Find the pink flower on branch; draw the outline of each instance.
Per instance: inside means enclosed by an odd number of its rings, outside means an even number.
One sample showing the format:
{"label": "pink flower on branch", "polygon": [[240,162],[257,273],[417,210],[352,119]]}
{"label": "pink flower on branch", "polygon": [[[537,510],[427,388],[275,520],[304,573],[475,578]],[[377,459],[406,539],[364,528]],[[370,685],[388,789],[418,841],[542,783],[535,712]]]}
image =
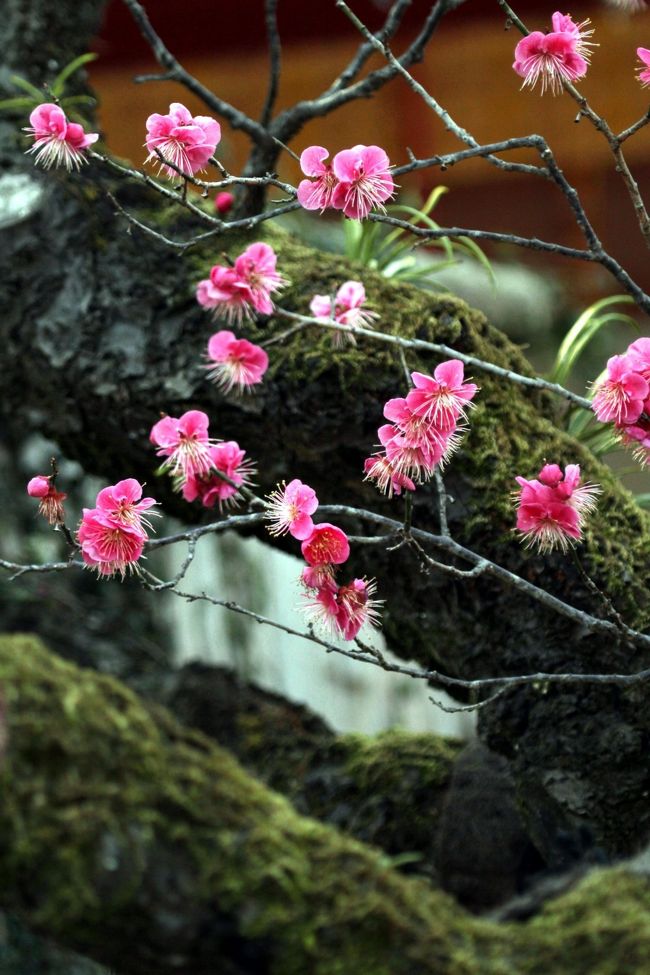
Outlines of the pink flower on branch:
{"label": "pink flower on branch", "polygon": [[147,537],[144,531],[132,525],[120,524],[98,509],[83,509],[83,516],[77,535],[84,561],[89,567],[94,569],[101,575],[111,576],[118,572],[123,578],[128,571],[137,571],[137,563],[142,554]]}
{"label": "pink flower on branch", "polygon": [[134,477],[119,481],[117,484],[101,489],[96,498],[96,507],[99,512],[104,514],[116,524],[143,530],[143,526],[152,527],[145,513],[158,503],[152,498],[148,497],[142,498],[143,487]]}
{"label": "pink flower on branch", "polygon": [[433,377],[417,372],[410,373],[415,387],[406,397],[406,401],[413,413],[445,429],[453,427],[460,417],[464,417],[467,407],[473,406],[471,402],[478,390],[477,384],[464,382],[464,367],[462,361],[453,359],[436,366]]}
{"label": "pink flower on branch", "polygon": [[364,624],[369,623],[374,626],[378,625],[380,613],[379,608],[381,601],[374,598],[377,586],[375,580],[355,579],[348,584],[340,586],[336,595],[337,610],[336,621],[340,634],[347,641],[353,640],[358,634]]}
{"label": "pink flower on branch", "polygon": [[29,496],[40,499],[38,512],[52,525],[64,524],[64,517],[63,501],[68,497],[65,493],[57,491],[54,485],[52,476],[39,475],[29,480],[27,487],[27,492]]}
{"label": "pink flower on branch", "polygon": [[216,265],[211,268],[209,278],[199,282],[196,291],[197,301],[204,307],[213,311],[215,317],[223,317],[227,322],[240,325],[244,317],[250,317],[253,305],[252,293],[246,282],[241,279],[233,268],[220,265]]}
{"label": "pink flower on branch", "polygon": [[318,566],[344,563],[348,559],[350,552],[350,545],[346,534],[340,528],[328,523],[322,523],[314,527],[310,535],[302,542],[301,550],[306,562],[311,566]]}
{"label": "pink flower on branch", "polygon": [[535,30],[520,40],[515,49],[515,60],[512,68],[524,79],[522,87],[527,85],[532,88],[540,81],[542,95],[548,87],[554,95],[560,93],[564,82],[573,82],[585,76],[588,66],[584,44],[574,31],[570,32],[563,31],[544,34]]}
{"label": "pink flower on branch", "polygon": [[321,212],[332,205],[332,194],[337,183],[337,179],[333,172],[331,165],[324,163],[330,154],[326,148],[319,146],[311,146],[303,151],[300,157],[300,165],[303,173],[310,178],[300,181],[297,190],[297,200],[306,210],[320,210]]}
{"label": "pink flower on branch", "polygon": [[567,465],[563,473],[559,465],[547,464],[542,468],[537,479],[529,480],[519,476],[516,479],[521,489],[514,495],[517,509],[517,529],[528,547],[535,545],[541,554],[559,547],[563,552],[582,538],[583,518],[595,508],[597,495],[602,489],[596,484],[581,484],[580,465]]}
{"label": "pink flower on branch", "polygon": [[385,211],[384,202],[394,195],[395,185],[389,170],[390,166],[389,158],[384,150],[377,146],[358,145],[350,149],[337,153],[333,160],[332,167],[338,183],[332,194],[332,206],[343,211],[345,216],[355,219],[365,219],[374,207]]}
{"label": "pink flower on branch", "polygon": [[226,191],[217,193],[215,200],[215,209],[219,214],[221,216],[225,216],[231,210],[235,200],[234,194]]}
{"label": "pink flower on branch", "polygon": [[637,371],[635,359],[628,355],[612,356],[607,363],[607,377],[596,386],[592,407],[598,419],[602,422],[613,422],[619,425],[633,423],[639,418],[644,408],[644,403],[650,392],[648,381]]}
{"label": "pink flower on branch", "polygon": [[273,313],[274,307],[271,296],[288,283],[276,269],[277,257],[271,246],[260,242],[250,245],[236,260],[233,267],[216,265],[211,268],[210,277],[198,282],[196,294],[197,300],[202,306],[213,310],[216,316],[222,316],[229,322],[240,324],[244,317],[253,317],[254,313],[269,315]]}
{"label": "pink flower on branch", "polygon": [[268,367],[268,355],[262,348],[244,339],[237,339],[232,331],[222,330],[211,336],[208,344],[209,378],[216,382],[224,393],[229,393],[235,386],[244,391],[261,382],[262,378]]}
{"label": "pink flower on branch", "polygon": [[314,528],[313,522],[311,517],[318,508],[318,499],[314,490],[297,479],[293,479],[288,485],[284,484],[268,496],[266,516],[270,522],[267,530],[273,535],[282,535],[288,533],[298,540],[304,541],[312,535]]}
{"label": "pink flower on branch", "polygon": [[650,86],[650,50],[639,46],[637,49],[637,55],[642,63],[637,70],[637,77],[644,88]]}
{"label": "pink flower on branch", "polygon": [[245,451],[234,441],[226,441],[210,447],[208,451],[212,469],[207,473],[188,476],[182,486],[183,497],[189,502],[199,499],[207,509],[218,504],[220,510],[227,507],[236,505],[239,499],[239,489],[248,486],[255,471],[255,464],[247,458]]}
{"label": "pink flower on branch", "polygon": [[80,124],[69,122],[63,110],[55,104],[46,103],[37,107],[30,115],[30,126],[24,130],[34,138],[34,143],[27,152],[36,154],[36,162],[46,169],[63,165],[69,172],[74,168],[79,169],[81,165],[87,161],[83,151],[96,142],[99,137],[97,133],[86,133]]}
{"label": "pink flower on branch", "polygon": [[365,480],[371,480],[375,481],[378,489],[390,498],[394,494],[398,496],[402,493],[402,488],[413,492],[416,486],[413,480],[398,471],[388,459],[385,453],[378,453],[365,460],[364,464]]}
{"label": "pink flower on branch", "polygon": [[[340,324],[352,327],[371,327],[372,321],[378,317],[376,313],[364,308],[366,297],[365,288],[361,282],[352,280],[346,282],[338,288],[333,302],[331,297],[326,295],[315,295],[310,304],[310,311],[314,317],[333,320]],[[346,339],[356,345],[355,338],[351,333],[334,332],[334,345],[340,344]]]}
{"label": "pink flower on branch", "polygon": [[271,295],[285,286],[287,282],[276,269],[277,257],[272,247],[265,243],[260,242],[252,244],[236,259],[234,269],[239,279],[245,283],[249,289],[251,296],[251,302],[256,312],[266,315],[272,314],[274,310]]}
{"label": "pink flower on branch", "polygon": [[164,160],[168,161],[185,175],[192,175],[204,169],[221,138],[221,129],[219,123],[210,117],[199,116],[193,117],[187,108],[179,103],[172,103],[166,116],[156,113],[149,116],[146,122],[147,134],[145,145],[149,152],[145,162],[153,161],[159,163],[159,172],[164,171],[172,180],[180,175],[170,166],[165,165]]}
{"label": "pink flower on branch", "polygon": [[166,416],[151,427],[150,440],[158,447],[157,455],[166,458],[162,467],[173,475],[181,476],[184,481],[189,477],[208,473],[212,466],[210,447],[214,445],[214,441],[208,435],[209,419],[205,413],[192,409],[179,418]]}

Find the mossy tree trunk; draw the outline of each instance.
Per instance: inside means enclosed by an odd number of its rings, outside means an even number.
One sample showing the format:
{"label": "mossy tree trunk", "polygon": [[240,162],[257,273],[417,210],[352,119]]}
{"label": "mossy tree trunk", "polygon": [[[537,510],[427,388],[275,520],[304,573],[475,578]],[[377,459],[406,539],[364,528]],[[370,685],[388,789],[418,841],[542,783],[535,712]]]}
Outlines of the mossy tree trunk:
{"label": "mossy tree trunk", "polygon": [[[9,301],[0,323],[0,368],[3,379],[3,420],[17,429],[38,429],[57,440],[68,455],[110,481],[132,475],[151,482],[155,459],[147,435],[160,410],[176,416],[192,406],[209,412],[215,436],[237,440],[257,461],[262,492],[283,478],[299,477],[315,486],[322,501],[370,506],[400,517],[400,501],[383,502],[361,478],[363,458],[373,449],[385,399],[404,393],[402,366],[394,351],[373,343],[333,350],[329,336],[310,329],[274,347],[268,381],[254,399],[225,398],[206,382],[201,358],[212,326],[194,300],[194,287],[224,250],[235,256],[247,240],[228,237],[191,250],[185,257],[117,219],[105,192],[109,188],[135,215],[171,236],[182,237],[199,229],[188,217],[163,206],[159,197],[134,185],[118,184],[94,163],[76,177],[55,173],[30,177],[43,193],[29,216],[18,219],[3,238],[0,272]],[[641,693],[591,687],[568,691],[534,687],[505,695],[482,715],[482,732],[489,743],[510,758],[531,833],[549,863],[566,864],[595,844],[608,854],[627,853],[650,834],[648,742],[650,723]],[[559,430],[561,407],[546,396],[486,375],[475,375],[482,387],[464,447],[449,469],[450,525],[459,541],[518,572],[576,606],[600,612],[568,560],[527,555],[513,540],[510,495],[515,474],[534,475],[544,460],[582,463],[586,477],[602,483],[605,494],[583,546],[584,563],[630,625],[642,628],[648,624],[648,520],[609,472]],[[595,636],[486,577],[462,582],[443,575],[422,574],[407,551],[387,554],[373,547],[353,553],[352,571],[377,576],[381,595],[386,597],[385,630],[394,653],[466,677],[559,670],[627,672],[647,667],[649,655]],[[266,224],[252,237],[271,241],[278,252],[280,270],[291,282],[281,301],[287,309],[306,312],[313,293],[329,293],[350,277],[362,277],[384,330],[441,342],[521,372],[531,372],[520,352],[480,314],[450,296],[435,297],[312,249]],[[43,5],[33,0],[33,31],[20,31],[20,4],[11,4],[3,36],[13,39],[10,68],[26,71],[33,56],[36,81],[41,80],[48,63],[36,55]],[[436,493],[427,488],[415,494],[414,524],[438,530]],[[179,502],[161,480],[152,492],[172,511],[190,520],[203,514]],[[280,319],[251,324],[246,335],[258,340],[286,327]],[[21,140],[17,138],[4,149],[4,162],[24,170]],[[86,3],[80,42],[100,4]],[[409,366],[430,372],[432,360],[409,355]]]}

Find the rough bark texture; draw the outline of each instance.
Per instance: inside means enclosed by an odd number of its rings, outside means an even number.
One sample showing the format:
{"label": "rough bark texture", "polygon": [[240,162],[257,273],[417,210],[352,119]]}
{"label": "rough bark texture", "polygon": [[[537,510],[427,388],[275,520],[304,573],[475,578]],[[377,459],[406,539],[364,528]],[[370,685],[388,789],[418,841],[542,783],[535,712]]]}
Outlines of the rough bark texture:
{"label": "rough bark texture", "polygon": [[386,856],[296,813],[289,804],[246,773],[223,749],[179,725],[163,709],[147,707],[117,681],[63,662],[31,637],[4,637],[0,639],[0,678],[7,700],[9,747],[0,772],[0,861],[3,905],[26,916],[32,926],[131,975],[192,971],[193,975],[260,975],[401,975],[584,975],[643,975],[650,947],[650,886],[645,863],[596,872],[525,924],[494,924],[468,916],[449,898],[421,880],[399,876]]}
{"label": "rough bark texture", "polygon": [[[206,383],[201,357],[212,326],[193,298],[193,288],[224,251],[236,256],[246,241],[229,237],[192,250],[185,258],[118,220],[103,192],[107,184],[136,215],[173,237],[192,233],[197,227],[138,186],[117,186],[92,165],[80,177],[57,173],[32,177],[43,188],[31,214],[3,234],[0,271],[8,302],[0,324],[0,373],[3,378],[3,421],[18,429],[42,429],[88,469],[112,481],[131,474],[152,483],[153,453],[147,435],[160,410],[176,415],[191,407],[207,409],[216,435],[237,439],[258,462],[262,491],[280,479],[297,476],[314,485],[322,501],[369,505],[395,514],[401,504],[382,502],[360,478],[362,460],[374,445],[384,400],[404,391],[401,365],[395,353],[372,343],[333,351],[329,336],[310,330],[273,349],[272,370],[261,394],[247,399],[224,398]],[[485,740],[510,758],[529,828],[549,863],[567,864],[593,846],[607,854],[627,853],[650,834],[649,718],[644,693],[587,688],[560,692],[539,686],[505,696],[482,715]],[[648,625],[648,520],[613,477],[558,429],[558,402],[485,375],[476,376],[482,387],[466,443],[450,469],[451,527],[458,539],[575,604],[599,612],[569,563],[560,558],[542,559],[527,554],[511,539],[513,474],[533,475],[545,460],[582,463],[586,476],[603,484],[604,495],[585,542],[584,561],[599,585],[610,594],[629,625]],[[386,604],[385,629],[394,652],[466,677],[547,670],[633,670],[648,666],[648,655],[592,636],[487,579],[462,582],[420,573],[405,551],[387,555],[373,548],[353,553],[352,571],[377,576]],[[270,239],[278,251],[280,269],[292,282],[282,301],[288,308],[306,312],[311,295],[332,292],[343,280],[361,276],[384,329],[442,342],[521,372],[530,371],[520,352],[474,311],[452,297],[425,294],[313,249],[265,225],[254,237]],[[10,3],[0,37],[12,43],[10,67],[22,70],[33,60],[35,82],[48,70],[41,52],[51,6],[33,1],[29,30],[24,29],[20,3]],[[97,6],[63,4],[56,11],[76,24],[64,43],[83,46]],[[416,494],[414,523],[437,529],[435,493],[426,488]],[[152,490],[172,510],[194,519],[203,514],[180,503],[161,480]],[[4,147],[3,163],[25,167],[20,137]],[[273,321],[251,325],[246,334],[253,339],[281,330],[285,323]],[[434,362],[409,355],[409,366],[430,372]]]}

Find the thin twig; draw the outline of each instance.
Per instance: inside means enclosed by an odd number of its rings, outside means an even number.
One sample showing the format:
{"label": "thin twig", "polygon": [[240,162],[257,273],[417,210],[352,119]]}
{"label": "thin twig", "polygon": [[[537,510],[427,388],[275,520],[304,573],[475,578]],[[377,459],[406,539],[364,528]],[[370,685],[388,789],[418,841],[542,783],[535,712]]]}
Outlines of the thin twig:
{"label": "thin twig", "polygon": [[165,70],[165,80],[173,80],[177,81],[195,94],[212,110],[227,119],[233,128],[245,131],[256,144],[268,144],[269,138],[266,128],[216,95],[185,70],[168,49],[154,29],[142,5],[136,0],[123,0],[158,62]]}
{"label": "thin twig", "polygon": [[300,323],[298,328],[282,333],[286,336],[304,327],[313,325],[321,328],[338,330],[352,333],[356,336],[364,336],[379,342],[397,346],[406,349],[416,349],[456,358],[466,364],[498,376],[509,381],[531,388],[548,391],[562,397],[586,410],[591,410],[591,401],[578,395],[556,383],[550,382],[539,377],[529,377],[458,351],[449,346],[418,339],[409,339],[357,326],[351,326],[328,320],[299,314],[280,307],[276,307],[275,314]]}
{"label": "thin twig", "polygon": [[269,78],[267,92],[263,108],[259,120],[261,125],[267,128],[270,122],[278,91],[281,68],[281,44],[277,19],[277,8],[278,0],[265,0],[265,21],[268,41],[269,59]]}

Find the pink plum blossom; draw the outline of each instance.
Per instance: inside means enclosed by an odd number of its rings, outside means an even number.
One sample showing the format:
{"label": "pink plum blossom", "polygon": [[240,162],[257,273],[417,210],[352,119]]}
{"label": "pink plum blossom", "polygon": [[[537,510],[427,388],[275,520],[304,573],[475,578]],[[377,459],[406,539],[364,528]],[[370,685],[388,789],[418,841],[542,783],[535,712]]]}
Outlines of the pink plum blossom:
{"label": "pink plum blossom", "polygon": [[326,148],[319,146],[311,146],[304,150],[300,157],[300,165],[303,173],[310,178],[300,181],[297,191],[297,198],[300,204],[307,210],[324,210],[332,205],[332,194],[337,183],[337,179],[333,172],[331,165],[324,163],[330,154]]}
{"label": "pink plum blossom", "polygon": [[54,484],[53,476],[38,475],[30,480],[27,485],[27,492],[29,496],[40,499],[38,512],[52,525],[64,524],[64,516],[63,501],[68,497],[65,493],[57,491]]}
{"label": "pink plum blossom", "polygon": [[212,335],[208,344],[209,378],[216,382],[224,393],[229,393],[235,386],[244,391],[261,382],[262,378],[268,367],[268,355],[262,348],[245,339],[238,339],[231,331],[223,330]]}
{"label": "pink plum blossom", "polygon": [[394,195],[395,187],[393,179],[389,171],[390,163],[386,152],[378,146],[357,145],[350,149],[341,151],[334,156],[332,166],[335,177],[339,181],[332,194],[332,206],[343,211],[345,216],[355,219],[365,219],[374,207],[384,210],[383,203]]}
{"label": "pink plum blossom", "polygon": [[340,528],[328,523],[322,523],[315,526],[309,536],[302,542],[301,550],[306,562],[311,566],[317,566],[329,564],[341,564],[348,560],[350,549],[349,542],[346,534]]}
{"label": "pink plum blossom", "polygon": [[271,246],[260,242],[250,245],[236,260],[233,267],[216,265],[211,268],[210,277],[199,282],[196,291],[197,300],[202,306],[213,310],[217,317],[223,317],[230,323],[241,324],[244,317],[252,317],[255,312],[267,315],[272,314],[274,306],[270,296],[288,283],[276,269],[277,257]]}
{"label": "pink plum blossom", "polygon": [[415,484],[412,480],[395,469],[384,453],[379,453],[368,458],[364,462],[365,480],[375,480],[379,490],[390,498],[394,494],[398,496],[402,493],[403,488],[410,491],[415,491]]}
{"label": "pink plum blossom", "polygon": [[295,538],[302,541],[307,539],[312,535],[314,528],[313,522],[311,517],[318,508],[318,499],[314,490],[298,479],[293,479],[288,485],[283,482],[282,486],[268,496],[266,516],[270,522],[268,529],[271,535],[281,535],[288,532]]}
{"label": "pink plum blossom", "polygon": [[301,578],[308,591],[308,595],[303,607],[311,622],[320,627],[332,636],[338,636],[348,641],[353,640],[366,622],[374,626],[378,625],[380,601],[374,598],[376,587],[376,580],[356,579],[345,585],[338,586],[329,571],[323,575],[318,567],[305,569]]}
{"label": "pink plum blossom", "polygon": [[[199,499],[206,508],[214,507],[218,503],[220,509],[237,504],[239,489],[248,486],[255,471],[254,463],[246,458],[245,451],[234,441],[226,441],[209,447],[208,451],[211,467],[210,472],[188,476],[183,483],[182,491],[184,499],[190,502]],[[232,483],[219,476],[219,474],[225,475]]]}
{"label": "pink plum blossom", "polygon": [[380,601],[373,598],[377,588],[375,580],[354,579],[350,584],[340,586],[336,595],[337,610],[336,621],[341,636],[348,641],[354,639],[363,625],[367,622],[376,626],[378,622]]}
{"label": "pink plum blossom", "polygon": [[627,355],[612,356],[607,362],[607,377],[596,386],[592,407],[598,419],[602,422],[614,422],[618,425],[632,423],[637,420],[643,411],[644,403],[650,392],[648,381],[635,369],[635,360]]}
{"label": "pink plum blossom", "polygon": [[158,447],[157,455],[166,458],[162,466],[173,475],[180,476],[185,480],[191,476],[207,474],[213,466],[209,448],[215,444],[208,436],[209,419],[205,413],[192,409],[179,418],[165,416],[152,427],[150,434],[151,441]]}
{"label": "pink plum blossom", "polygon": [[142,498],[143,487],[135,478],[128,478],[120,481],[99,491],[96,501],[96,507],[99,512],[104,514],[117,524],[133,527],[142,530],[144,526],[151,528],[151,523],[144,514],[158,503],[152,498],[148,497]]}
{"label": "pink plum blossom", "polygon": [[215,209],[221,216],[225,216],[232,208],[235,198],[233,194],[226,191],[224,191],[217,194],[215,198]]}
{"label": "pink plum blossom", "polygon": [[272,247],[265,243],[260,242],[252,244],[236,259],[234,269],[240,280],[248,286],[251,294],[251,301],[254,308],[259,314],[272,315],[274,308],[271,295],[285,286],[288,282],[276,271],[277,257]]}
{"label": "pink plum blossom", "polygon": [[650,338],[643,337],[631,343],[627,350],[626,354],[634,371],[641,375],[650,382]]}
{"label": "pink plum blossom", "polygon": [[137,562],[142,555],[147,536],[141,529],[135,526],[117,522],[106,513],[97,509],[83,509],[82,519],[77,535],[85,564],[94,569],[101,575],[110,576],[118,572],[123,578],[127,571],[137,571]]}
{"label": "pink plum blossom", "polygon": [[[354,328],[359,327],[371,328],[371,322],[378,317],[376,313],[362,307],[366,301],[366,293],[362,282],[350,280],[346,282],[338,288],[333,303],[331,297],[326,295],[315,295],[310,304],[310,310],[314,317],[330,319],[340,324]],[[334,344],[338,345],[346,339],[356,345],[354,334],[343,332],[334,332]]]}
{"label": "pink plum blossom", "polygon": [[637,68],[637,77],[644,88],[650,86],[650,50],[639,46],[637,49],[637,56],[643,64]]}
{"label": "pink plum blossom", "polygon": [[539,473],[538,479],[528,480],[520,476],[515,477],[521,489],[514,495],[517,509],[517,529],[528,547],[536,545],[540,554],[559,547],[563,552],[582,538],[583,518],[595,508],[597,495],[602,489],[596,484],[582,484],[579,464],[567,465],[564,471],[557,464],[546,464]]}
{"label": "pink plum blossom", "polygon": [[449,360],[436,367],[433,377],[417,372],[410,374],[415,386],[405,397],[394,397],[384,404],[384,416],[391,422],[381,426],[377,433],[383,450],[364,461],[365,479],[375,481],[379,490],[390,495],[400,494],[402,489],[415,490],[415,485],[427,481],[433,476],[438,465],[443,466],[461,443],[465,429],[466,411],[479,388],[475,384],[464,382],[463,365],[459,360]]}
{"label": "pink plum blossom", "polygon": [[533,88],[540,80],[542,95],[548,87],[553,94],[561,93],[564,82],[573,82],[585,76],[588,66],[588,61],[585,55],[584,45],[574,32],[556,31],[546,34],[539,31],[534,31],[521,39],[515,49],[515,60],[512,68],[524,79],[522,87],[527,85]]}
{"label": "pink plum blossom", "polygon": [[301,574],[300,581],[306,588],[317,589],[328,589],[335,593],[338,587],[334,579],[334,567],[330,564],[324,564],[322,565],[312,566],[306,565]]}
{"label": "pink plum blossom", "polygon": [[179,103],[172,103],[166,115],[155,113],[149,116],[146,122],[147,134],[145,145],[149,152],[145,162],[153,161],[159,163],[159,172],[163,171],[172,179],[180,175],[170,166],[166,165],[160,158],[158,153],[183,174],[191,176],[204,169],[221,138],[221,129],[219,123],[210,117],[199,116],[193,117],[187,108]]}
{"label": "pink plum blossom", "polygon": [[434,371],[433,377],[417,372],[410,373],[415,387],[407,396],[406,401],[413,413],[440,426],[444,429],[451,427],[458,421],[459,417],[464,417],[466,408],[472,406],[471,402],[478,390],[478,385],[464,381],[464,367],[461,361],[452,359],[439,364]]}
{"label": "pink plum blossom", "polygon": [[63,165],[69,172],[74,168],[79,169],[87,160],[83,151],[98,140],[98,133],[86,133],[80,124],[69,122],[63,110],[55,104],[45,103],[33,110],[29,118],[30,126],[24,130],[34,138],[34,143],[27,152],[36,154],[36,161],[46,169]]}
{"label": "pink plum blossom", "polygon": [[588,26],[591,22],[588,18],[577,24],[570,15],[556,11],[552,16],[551,20],[552,24],[552,32],[569,34],[574,40],[576,44],[576,50],[580,54],[589,62],[590,53],[589,49],[598,45],[587,39],[594,34],[594,29]]}
{"label": "pink plum blossom", "polygon": [[210,277],[199,282],[196,291],[197,301],[204,307],[213,311],[215,317],[223,317],[226,321],[240,325],[244,317],[251,316],[253,303],[252,294],[248,284],[240,278],[234,268],[218,265],[211,267]]}
{"label": "pink plum blossom", "polygon": [[339,608],[336,596],[338,588],[334,582],[333,587],[327,586],[314,588],[310,586],[302,608],[311,624],[316,626],[332,637],[338,634],[338,616]]}

